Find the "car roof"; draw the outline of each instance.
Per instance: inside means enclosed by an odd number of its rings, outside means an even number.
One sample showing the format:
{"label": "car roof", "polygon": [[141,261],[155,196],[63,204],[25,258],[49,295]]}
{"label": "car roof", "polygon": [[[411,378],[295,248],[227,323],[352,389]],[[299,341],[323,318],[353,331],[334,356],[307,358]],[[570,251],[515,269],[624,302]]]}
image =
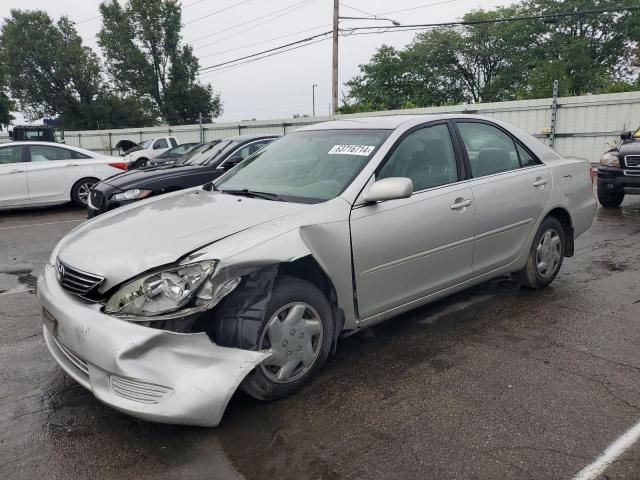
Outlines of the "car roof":
{"label": "car roof", "polygon": [[267,138],[277,138],[282,135],[276,134],[244,134],[242,135],[238,135],[225,137],[217,140],[233,141],[238,142],[246,142],[246,141],[262,139]]}
{"label": "car roof", "polygon": [[106,156],[98,152],[62,143],[55,142],[39,141],[16,141],[12,142],[0,143],[0,148],[10,146],[25,146],[34,145],[39,146],[43,145],[64,148],[82,153],[89,155],[97,156],[101,157]]}
{"label": "car roof", "polygon": [[297,131],[362,129],[382,129],[393,130],[408,122],[421,121],[428,122],[441,120],[466,118],[471,119],[480,119],[489,121],[495,123],[501,123],[494,118],[478,115],[474,115],[462,113],[456,114],[405,114],[362,117],[356,117],[325,122],[311,125],[300,128]]}

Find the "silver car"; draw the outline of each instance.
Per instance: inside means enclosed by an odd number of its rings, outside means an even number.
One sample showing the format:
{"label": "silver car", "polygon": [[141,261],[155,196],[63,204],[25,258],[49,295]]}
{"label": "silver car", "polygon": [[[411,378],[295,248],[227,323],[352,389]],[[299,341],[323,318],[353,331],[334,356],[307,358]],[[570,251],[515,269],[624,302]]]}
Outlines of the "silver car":
{"label": "silver car", "polygon": [[217,426],[229,400],[238,387],[259,400],[281,399],[302,388],[322,367],[340,337],[497,276],[511,273],[522,286],[542,289],[554,280],[565,257],[573,255],[575,238],[590,227],[596,209],[587,162],[565,159],[530,135],[506,123],[475,116],[436,115],[376,117],[330,122],[307,127],[282,137],[208,185],[135,203],[80,225],[57,244],[37,286],[43,308],[44,338],[59,366],[104,403],[136,417],[162,422]]}

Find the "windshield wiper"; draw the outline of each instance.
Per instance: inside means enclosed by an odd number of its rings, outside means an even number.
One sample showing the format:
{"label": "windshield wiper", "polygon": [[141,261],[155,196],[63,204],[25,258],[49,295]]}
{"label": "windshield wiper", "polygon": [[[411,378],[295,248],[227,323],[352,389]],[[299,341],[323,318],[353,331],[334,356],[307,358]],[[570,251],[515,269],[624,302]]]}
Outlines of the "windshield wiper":
{"label": "windshield wiper", "polygon": [[214,185],[213,181],[211,181],[203,185],[203,189],[207,191],[219,191],[217,187]]}
{"label": "windshield wiper", "polygon": [[255,191],[247,189],[227,189],[225,190],[220,190],[221,192],[233,195],[245,196],[253,198],[259,198],[274,201],[283,201],[277,194],[267,192],[263,192]]}

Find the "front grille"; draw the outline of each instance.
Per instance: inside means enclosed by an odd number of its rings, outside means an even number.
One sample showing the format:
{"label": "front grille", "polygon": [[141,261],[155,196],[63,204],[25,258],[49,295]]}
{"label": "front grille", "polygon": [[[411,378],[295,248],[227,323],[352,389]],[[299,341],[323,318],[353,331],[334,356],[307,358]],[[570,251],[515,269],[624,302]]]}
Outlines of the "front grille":
{"label": "front grille", "polygon": [[84,296],[90,293],[94,290],[104,281],[104,277],[79,270],[67,265],[58,258],[56,261],[57,276],[62,288],[76,295]]}
{"label": "front grille", "polygon": [[55,337],[52,337],[56,345],[69,361],[79,370],[87,376],[89,376],[89,371],[87,362],[85,361],[63,345],[59,343]]}
{"label": "front grille", "polygon": [[627,167],[636,168],[640,168],[640,155],[626,155],[625,158],[625,163]]}
{"label": "front grille", "polygon": [[159,403],[172,393],[172,389],[164,386],[148,383],[136,380],[115,375],[110,375],[110,384],[111,390],[114,394],[126,399],[137,402],[147,404],[155,404]]}
{"label": "front grille", "polygon": [[101,210],[104,200],[104,195],[100,192],[95,190],[91,190],[89,198],[89,207],[95,210]]}

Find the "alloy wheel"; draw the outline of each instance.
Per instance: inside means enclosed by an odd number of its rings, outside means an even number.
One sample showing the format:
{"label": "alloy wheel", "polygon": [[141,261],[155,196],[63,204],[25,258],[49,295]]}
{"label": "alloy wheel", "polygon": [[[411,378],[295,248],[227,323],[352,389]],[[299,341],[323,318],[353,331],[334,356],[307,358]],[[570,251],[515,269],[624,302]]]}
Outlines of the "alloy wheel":
{"label": "alloy wheel", "polygon": [[85,182],[78,187],[78,197],[81,202],[85,205],[87,206],[91,188],[95,185],[95,182]]}

